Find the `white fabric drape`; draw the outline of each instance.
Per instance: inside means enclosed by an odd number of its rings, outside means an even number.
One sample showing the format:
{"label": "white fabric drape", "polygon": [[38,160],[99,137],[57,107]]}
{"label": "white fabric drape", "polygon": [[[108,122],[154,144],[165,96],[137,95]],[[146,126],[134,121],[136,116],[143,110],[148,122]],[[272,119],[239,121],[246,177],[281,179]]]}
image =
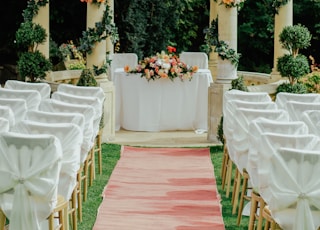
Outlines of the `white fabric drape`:
{"label": "white fabric drape", "polygon": [[298,94],[282,92],[280,93],[278,93],[276,97],[276,101],[275,101],[278,106],[278,108],[287,110],[287,102],[290,101],[302,102],[309,103],[320,103],[320,94],[314,94],[310,93],[306,94]]}
{"label": "white fabric drape", "polygon": [[1,102],[0,105],[0,116],[1,118],[5,118],[8,122],[9,126],[10,127],[14,126],[15,122],[15,118],[14,114],[12,110],[9,106],[1,105]]}
{"label": "white fabric drape", "polygon": [[39,106],[41,100],[41,96],[39,92],[35,90],[16,90],[4,88],[0,88],[0,98],[9,99],[22,99],[26,101],[27,109],[30,110],[37,110]]}
{"label": "white fabric drape", "polygon": [[9,122],[9,120],[0,116],[0,133],[4,132],[8,132],[10,127]]}
{"label": "white fabric drape", "polygon": [[269,119],[263,118],[258,118],[249,123],[248,142],[249,142],[248,159],[246,169],[250,176],[250,180],[253,188],[258,192],[258,167],[259,161],[263,161],[263,157],[261,156],[259,151],[262,140],[261,139],[261,135],[264,133],[274,133],[283,134],[290,135],[288,134],[295,135],[308,135],[308,129],[307,125],[303,122],[299,121],[300,122],[282,121],[274,121]]}
{"label": "white fabric drape", "polygon": [[316,103],[301,102],[293,101],[288,101],[286,105],[287,109],[288,112],[291,120],[296,121],[300,121],[302,120],[303,112],[309,110],[320,110],[320,102]]}
{"label": "white fabric drape", "polygon": [[129,69],[135,69],[138,64],[138,58],[137,54],[133,53],[115,53],[110,56],[110,57],[112,61],[110,66],[109,73],[110,79],[111,81],[114,80],[114,73],[116,69],[120,68],[123,70],[126,65],[127,65],[131,68]]}
{"label": "white fabric drape", "polygon": [[27,134],[50,134],[56,136],[59,140],[61,144],[62,148],[62,159],[60,175],[59,180],[58,193],[63,196],[65,200],[69,200],[76,184],[76,178],[77,172],[80,167],[80,152],[83,139],[82,130],[77,126],[73,124],[69,123],[50,123],[48,124],[29,120],[25,120],[18,123],[11,131]]}
{"label": "white fabric drape", "polygon": [[27,105],[25,100],[23,99],[15,99],[9,98],[11,99],[5,98],[1,98],[0,96],[0,105],[3,106],[9,106],[12,111],[14,115],[14,119],[15,123],[20,122],[18,121],[24,120],[27,112]]}
{"label": "white fabric drape", "polygon": [[25,82],[16,80],[7,80],[5,83],[4,88],[16,90],[35,90],[39,92],[41,96],[42,99],[46,99],[50,98],[51,88],[49,84],[47,83],[40,82],[38,83]]}
{"label": "white fabric drape", "polygon": [[310,137],[313,146],[309,145],[310,148],[305,147],[299,148],[283,148],[281,147],[274,151],[269,160],[263,163],[269,167],[268,182],[260,187],[260,194],[268,204],[272,214],[277,223],[284,229],[296,230],[307,229],[318,229],[320,222],[320,184],[319,177],[320,169],[319,138],[314,138],[314,140]]}
{"label": "white fabric drape", "polygon": [[93,120],[95,112],[92,106],[84,105],[79,105],[67,103],[52,99],[46,99],[41,102],[39,108],[40,111],[53,112],[53,113],[57,112],[70,113],[79,113],[83,115],[85,119],[84,123],[83,136],[83,142],[81,148],[81,153],[80,160],[82,164],[84,162],[86,158],[88,153],[92,147],[94,143],[92,138],[93,136]]}
{"label": "white fabric drape", "polygon": [[28,135],[8,133],[0,134],[0,206],[3,211],[10,221],[10,230],[32,229],[36,230],[40,229],[40,223],[46,219],[52,211],[56,203],[57,197],[57,188],[61,164],[62,152],[60,142],[56,137],[49,135]]}
{"label": "white fabric drape", "polygon": [[302,116],[301,118],[303,122],[307,125],[309,129],[309,133],[319,136],[320,136],[320,111],[318,110],[308,110],[304,111]]}

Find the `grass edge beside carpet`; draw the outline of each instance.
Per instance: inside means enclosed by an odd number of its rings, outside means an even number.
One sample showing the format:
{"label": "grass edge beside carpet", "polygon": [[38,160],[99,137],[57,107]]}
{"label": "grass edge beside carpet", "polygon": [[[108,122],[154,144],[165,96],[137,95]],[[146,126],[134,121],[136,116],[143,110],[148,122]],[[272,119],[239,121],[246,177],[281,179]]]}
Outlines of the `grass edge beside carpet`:
{"label": "grass edge beside carpet", "polygon": [[[111,175],[114,168],[119,160],[120,156],[121,145],[113,144],[105,144],[105,142],[102,146],[103,155],[102,159],[103,163],[103,171],[102,175],[96,174],[96,178],[91,186],[88,191],[88,198],[86,202],[83,202],[83,219],[82,223],[78,223],[78,230],[87,230],[92,229],[95,222],[98,209],[102,201],[102,193]],[[237,220],[237,215],[232,215],[231,212],[232,208],[231,201],[231,194],[229,198],[225,198],[225,191],[222,191],[221,186],[221,179],[220,175],[223,152],[222,146],[215,146],[210,148],[211,158],[214,168],[214,172],[216,179],[217,188],[221,198],[222,209],[222,213],[225,225],[225,229],[228,230],[238,229],[241,230],[248,229],[248,217],[243,217],[240,226],[237,226],[236,222]]]}

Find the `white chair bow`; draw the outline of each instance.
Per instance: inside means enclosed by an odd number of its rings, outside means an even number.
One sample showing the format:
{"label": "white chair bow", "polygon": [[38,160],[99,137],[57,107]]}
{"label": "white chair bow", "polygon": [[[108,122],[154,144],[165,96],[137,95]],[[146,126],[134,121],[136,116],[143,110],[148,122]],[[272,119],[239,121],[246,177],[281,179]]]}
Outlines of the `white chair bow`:
{"label": "white chair bow", "polygon": [[62,158],[60,175],[59,180],[58,193],[63,196],[66,200],[70,200],[73,189],[74,190],[76,183],[76,178],[77,172],[80,167],[80,152],[83,139],[82,131],[77,125],[69,123],[44,123],[33,121],[28,120],[24,120],[15,125],[15,126],[12,130],[15,132],[26,134],[48,134],[53,135],[58,138],[61,144],[62,150]]}
{"label": "white chair bow", "polygon": [[49,135],[26,135],[14,133],[2,133],[0,136],[0,207],[10,221],[10,229],[32,229],[39,230],[41,222],[45,221],[52,211],[57,201],[57,190],[62,154],[60,142],[56,137]]}

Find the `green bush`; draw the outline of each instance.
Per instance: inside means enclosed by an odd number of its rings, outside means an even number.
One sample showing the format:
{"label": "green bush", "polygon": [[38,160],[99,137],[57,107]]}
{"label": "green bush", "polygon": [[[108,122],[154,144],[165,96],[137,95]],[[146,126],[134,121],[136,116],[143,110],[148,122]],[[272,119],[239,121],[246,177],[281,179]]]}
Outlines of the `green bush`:
{"label": "green bush", "polygon": [[320,72],[313,72],[307,75],[306,75],[298,80],[298,83],[305,85],[306,89],[307,89],[307,93],[320,93]]}
{"label": "green bush", "polygon": [[304,84],[298,83],[291,85],[293,84],[287,83],[283,83],[277,87],[276,93],[283,92],[293,93],[298,94],[303,94],[307,93],[307,88]]}

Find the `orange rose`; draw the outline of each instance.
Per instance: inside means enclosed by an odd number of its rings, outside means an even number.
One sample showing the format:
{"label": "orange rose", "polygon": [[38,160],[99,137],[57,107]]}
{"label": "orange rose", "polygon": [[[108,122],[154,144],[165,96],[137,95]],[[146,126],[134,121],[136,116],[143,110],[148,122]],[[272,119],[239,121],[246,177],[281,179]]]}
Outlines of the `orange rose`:
{"label": "orange rose", "polygon": [[129,72],[130,68],[127,64],[124,68],[125,73],[126,72]]}

